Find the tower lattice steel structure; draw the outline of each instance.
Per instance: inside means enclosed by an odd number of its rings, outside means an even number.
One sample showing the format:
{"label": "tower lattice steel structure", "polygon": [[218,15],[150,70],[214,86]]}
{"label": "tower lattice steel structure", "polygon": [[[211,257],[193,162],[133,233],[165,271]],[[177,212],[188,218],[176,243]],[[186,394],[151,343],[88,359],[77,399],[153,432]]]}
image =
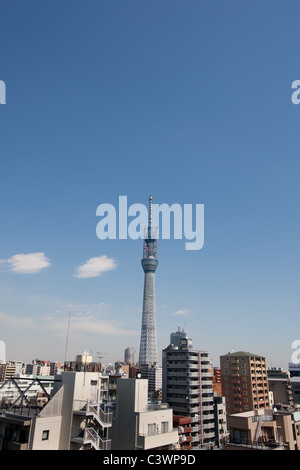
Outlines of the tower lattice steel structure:
{"label": "tower lattice steel structure", "polygon": [[139,363],[142,365],[158,364],[158,357],[156,331],[155,297],[155,273],[158,264],[157,255],[157,238],[152,227],[152,195],[149,198],[149,216],[148,229],[144,237],[142,266],[145,274],[144,283],[143,307],[139,359]]}

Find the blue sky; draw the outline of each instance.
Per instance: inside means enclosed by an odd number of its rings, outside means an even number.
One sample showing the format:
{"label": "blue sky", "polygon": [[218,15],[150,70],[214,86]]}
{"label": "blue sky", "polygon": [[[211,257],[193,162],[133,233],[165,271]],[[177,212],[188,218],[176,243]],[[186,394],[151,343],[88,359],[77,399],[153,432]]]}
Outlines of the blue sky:
{"label": "blue sky", "polygon": [[[69,312],[71,316],[68,356],[70,360],[86,349],[103,353],[105,363],[122,357],[126,346],[134,346],[138,355],[143,288],[142,245],[140,240],[99,240],[96,236],[96,208],[103,203],[118,205],[119,195],[127,195],[129,204],[138,203],[147,204],[151,193],[156,203],[205,204],[205,244],[201,251],[184,250],[184,240],[160,240],[156,281],[158,345],[160,350],[169,344],[169,335],[181,325],[193,339],[195,347],[211,352],[214,365],[218,366],[219,356],[231,350],[245,350],[266,356],[268,365],[286,367],[291,358],[291,343],[299,338],[299,138],[300,108],[291,103],[291,83],[300,78],[299,55],[297,51],[299,2],[216,0],[212,1],[146,0],[80,1],[2,0],[0,19],[0,79],[6,83],[6,105],[0,106],[1,203],[0,212],[0,338],[6,343],[8,359],[30,361],[35,358],[63,361]],[[76,277],[77,268],[97,257],[106,257],[108,270],[95,277]],[[23,255],[38,254],[34,259]]]}

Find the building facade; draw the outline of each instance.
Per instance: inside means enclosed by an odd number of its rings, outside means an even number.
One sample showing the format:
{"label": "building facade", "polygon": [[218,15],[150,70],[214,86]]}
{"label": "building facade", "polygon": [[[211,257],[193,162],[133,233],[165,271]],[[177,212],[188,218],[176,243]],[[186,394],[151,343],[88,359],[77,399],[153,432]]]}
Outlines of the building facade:
{"label": "building facade", "polygon": [[163,352],[162,360],[163,370],[163,393],[162,398],[173,410],[175,415],[185,416],[191,418],[191,443],[193,448],[202,447],[209,447],[214,445],[215,441],[214,416],[214,396],[212,386],[212,364],[208,352],[193,350],[192,340],[179,331],[179,346],[175,346],[171,343]]}
{"label": "building facade", "polygon": [[227,425],[226,405],[226,401],[225,397],[220,396],[215,393],[214,394],[214,401],[215,431],[215,441],[216,447],[220,448],[224,448],[229,436]]}
{"label": "building facade", "polygon": [[229,353],[220,357],[222,392],[226,399],[226,409],[228,414],[236,413],[263,408],[270,408],[266,361],[265,358],[248,352],[239,351]]}
{"label": "building facade", "polygon": [[165,404],[150,405],[148,402],[148,379],[129,379],[123,380],[119,379],[117,382],[117,396],[112,428],[112,450],[173,450],[178,441],[178,434],[177,430],[173,428],[173,411]]}
{"label": "building facade", "polygon": [[273,407],[279,409],[283,408],[288,409],[292,409],[294,405],[293,400],[292,388],[289,371],[282,370],[281,368],[272,368],[267,370],[269,391],[272,395]]}

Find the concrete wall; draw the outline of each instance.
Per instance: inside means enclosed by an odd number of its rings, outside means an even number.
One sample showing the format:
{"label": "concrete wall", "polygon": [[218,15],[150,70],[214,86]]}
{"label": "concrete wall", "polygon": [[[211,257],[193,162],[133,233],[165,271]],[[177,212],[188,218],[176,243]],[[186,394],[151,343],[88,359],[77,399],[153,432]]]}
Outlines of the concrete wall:
{"label": "concrete wall", "polygon": [[173,428],[173,413],[172,409],[164,409],[162,410],[150,411],[139,414],[139,423],[138,434],[148,435],[148,425],[156,423],[156,434],[162,433],[162,423],[167,421],[168,425],[168,431],[171,431]]}
{"label": "concrete wall", "polygon": [[[32,424],[33,440],[30,446],[30,450],[58,450],[59,446],[60,435],[60,431],[62,418],[60,415],[56,417],[51,417],[43,418],[37,417]],[[47,436],[44,436],[45,432],[47,432]]]}

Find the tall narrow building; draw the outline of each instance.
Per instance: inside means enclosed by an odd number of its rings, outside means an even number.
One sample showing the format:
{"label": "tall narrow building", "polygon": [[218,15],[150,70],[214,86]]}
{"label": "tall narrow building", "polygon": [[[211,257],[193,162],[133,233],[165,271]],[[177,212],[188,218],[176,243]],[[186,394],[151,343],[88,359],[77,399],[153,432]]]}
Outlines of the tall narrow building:
{"label": "tall narrow building", "polygon": [[233,352],[220,356],[221,379],[222,385],[222,392],[226,399],[226,408],[227,414],[241,413],[262,408],[270,408],[266,360],[264,357],[244,351]]}
{"label": "tall narrow building", "polygon": [[188,337],[186,333],[179,329],[178,333],[172,333],[170,338],[172,342],[169,346],[162,351],[162,364],[163,368],[162,385],[162,399],[164,403],[168,403],[173,410],[174,415],[184,416],[191,418],[191,440],[192,448],[209,448],[214,446],[215,440],[214,394],[212,384],[213,369],[211,359],[208,352],[194,349],[192,339]]}
{"label": "tall narrow building", "polygon": [[158,264],[157,255],[157,240],[152,227],[152,195],[149,198],[149,218],[148,229],[144,240],[142,266],[145,274],[144,281],[143,307],[140,345],[139,358],[139,362],[142,372],[143,366],[150,366],[158,363],[158,357],[156,331],[155,297],[155,273]]}

